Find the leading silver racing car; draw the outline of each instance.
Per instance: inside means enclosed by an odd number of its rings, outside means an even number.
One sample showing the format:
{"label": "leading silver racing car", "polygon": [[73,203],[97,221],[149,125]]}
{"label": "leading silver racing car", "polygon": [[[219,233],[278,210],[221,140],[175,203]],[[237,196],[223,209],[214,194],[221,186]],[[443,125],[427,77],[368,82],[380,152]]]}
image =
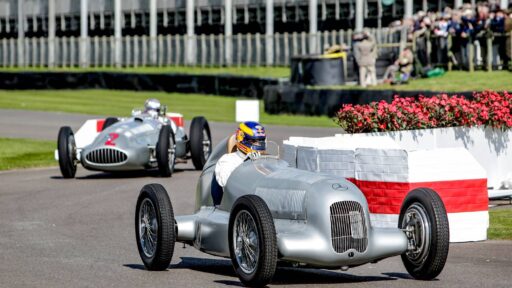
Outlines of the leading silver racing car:
{"label": "leading silver racing car", "polygon": [[443,269],[447,258],[449,246],[449,231],[447,215],[443,202],[435,191],[424,188],[413,190],[407,195],[402,207],[397,228],[372,228],[367,202],[362,192],[351,182],[332,175],[320,174],[292,168],[276,155],[262,155],[246,161],[234,170],[223,189],[216,183],[214,171],[217,160],[225,153],[233,151],[229,140],[225,139],[214,150],[204,167],[197,186],[195,214],[175,217],[167,191],[160,184],[150,184],[143,187],[139,195],[135,212],[135,231],[139,254],[147,270],[167,270],[172,257],[176,241],[186,243],[208,254],[230,258],[234,268],[242,283],[247,286],[264,286],[272,280],[278,262],[289,262],[295,267],[312,267],[344,270],[367,263],[374,263],[388,257],[400,255],[408,272],[416,279],[429,280],[438,276]]}
{"label": "leading silver racing car", "polygon": [[140,112],[143,110],[134,109],[130,118],[113,118],[89,120],[80,128],[75,136],[70,127],[61,127],[58,136],[58,148],[55,152],[63,178],[74,178],[78,163],[88,170],[105,171],[125,171],[157,168],[161,176],[168,177],[173,173],[175,163],[185,163],[191,158],[195,168],[201,171],[212,150],[211,134],[208,122],[204,117],[196,117],[191,121],[189,138],[184,129],[183,115],[176,113],[166,113],[165,105],[157,115]]}

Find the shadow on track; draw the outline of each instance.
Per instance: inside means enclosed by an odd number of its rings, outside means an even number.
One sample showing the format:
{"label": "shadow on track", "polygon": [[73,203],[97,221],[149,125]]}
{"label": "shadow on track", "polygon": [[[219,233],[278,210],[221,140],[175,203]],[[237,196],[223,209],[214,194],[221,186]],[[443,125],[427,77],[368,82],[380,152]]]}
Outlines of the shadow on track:
{"label": "shadow on track", "polygon": [[[291,268],[278,266],[277,270],[272,281],[272,285],[307,284],[325,284],[348,283],[371,282],[395,280],[406,277],[400,273],[391,273],[385,275],[388,277],[380,276],[358,276],[339,272],[320,269],[300,268]],[[191,257],[181,257],[181,263],[170,265],[168,269],[188,269],[196,271],[218,275],[233,277],[237,277],[230,260],[218,259],[210,259]],[[214,282],[231,286],[242,286],[240,282],[231,280],[216,280]],[[124,266],[132,269],[141,270],[145,270],[144,265],[140,264],[125,264]]]}
{"label": "shadow on track", "polygon": [[[104,172],[100,172],[96,173],[93,171],[89,171],[94,174],[77,177],[74,179],[83,180],[89,180],[96,179],[94,180],[109,179],[115,179],[138,178],[167,178],[167,177],[161,177],[157,169],[153,170],[128,171]],[[198,171],[191,168],[187,169],[183,169],[175,168],[173,175],[178,174],[188,171]],[[61,176],[51,176],[50,179],[57,180],[70,180],[64,178]],[[169,179],[173,177],[168,177]]]}

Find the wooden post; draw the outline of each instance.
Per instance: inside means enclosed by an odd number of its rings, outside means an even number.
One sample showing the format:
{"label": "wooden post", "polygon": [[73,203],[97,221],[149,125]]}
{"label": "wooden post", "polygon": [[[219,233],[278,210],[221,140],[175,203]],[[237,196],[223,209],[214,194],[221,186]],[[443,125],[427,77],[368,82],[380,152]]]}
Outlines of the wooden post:
{"label": "wooden post", "polygon": [[260,34],[258,33],[257,32],[255,36],[256,48],[256,66],[260,66],[261,64],[261,43]]}
{"label": "wooden post", "polygon": [[487,71],[492,71],[492,61],[493,57],[492,44],[492,37],[488,37],[487,40],[486,45],[487,43]]}
{"label": "wooden post", "polygon": [[290,62],[289,60],[290,56],[289,51],[290,53],[289,44],[289,36],[287,32],[285,32],[284,35],[284,65],[288,66]]}
{"label": "wooden post", "polygon": [[207,48],[206,43],[206,36],[205,34],[201,34],[200,38],[201,40],[201,67],[205,67],[206,65]]}
{"label": "wooden post", "polygon": [[243,54],[242,47],[242,34],[238,34],[236,35],[237,39],[237,67],[241,67],[242,63],[242,52]]}
{"label": "wooden post", "polygon": [[248,33],[250,34],[246,34],[246,50],[247,48],[246,55],[247,55],[246,62],[246,66],[251,66],[252,64],[252,34]]}
{"label": "wooden post", "polygon": [[280,59],[281,61],[281,49],[280,40],[279,42],[280,35],[279,33],[275,33],[274,35],[275,57],[273,65],[279,65],[281,64]]}
{"label": "wooden post", "polygon": [[452,60],[453,54],[451,50],[452,46],[452,38],[451,34],[448,34],[447,41],[447,50],[448,58],[448,71],[452,71],[453,67],[453,63]]}
{"label": "wooden post", "polygon": [[139,60],[140,56],[139,49],[139,36],[137,35],[135,35],[133,39],[133,67],[138,67],[139,65]]}
{"label": "wooden post", "polygon": [[167,60],[167,66],[173,65],[172,64],[172,56],[173,52],[172,47],[172,40],[171,35],[167,35],[166,38],[166,44],[167,50],[166,48]]}
{"label": "wooden post", "polygon": [[474,50],[474,46],[473,42],[469,42],[468,45],[468,56],[469,72],[474,72],[474,57],[475,55]]}

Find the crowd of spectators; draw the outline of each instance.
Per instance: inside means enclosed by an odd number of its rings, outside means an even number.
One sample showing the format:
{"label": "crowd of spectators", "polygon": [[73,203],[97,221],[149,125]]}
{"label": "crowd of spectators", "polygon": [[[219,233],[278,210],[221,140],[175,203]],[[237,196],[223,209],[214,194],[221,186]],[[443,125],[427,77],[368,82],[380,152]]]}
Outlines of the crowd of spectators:
{"label": "crowd of spectators", "polygon": [[[427,12],[419,11],[411,18],[405,19],[403,24],[409,31],[408,38],[416,43],[416,60],[424,67],[434,64],[446,64],[450,61],[461,69],[468,69],[470,61],[475,65],[486,69],[487,60],[492,54],[491,63],[496,68],[508,69],[509,62],[512,57],[510,37],[505,35],[512,30],[512,11],[501,10],[497,5],[486,2],[479,2],[474,6],[468,3],[454,9],[447,7],[442,11],[436,12],[431,11]],[[428,53],[427,43],[430,39],[432,53]],[[473,53],[469,53],[469,43],[474,47]],[[490,39],[492,45],[488,46],[488,39]],[[449,45],[449,35],[451,40],[451,45]],[[472,54],[474,59],[469,59]],[[489,48],[493,50],[488,52]]]}

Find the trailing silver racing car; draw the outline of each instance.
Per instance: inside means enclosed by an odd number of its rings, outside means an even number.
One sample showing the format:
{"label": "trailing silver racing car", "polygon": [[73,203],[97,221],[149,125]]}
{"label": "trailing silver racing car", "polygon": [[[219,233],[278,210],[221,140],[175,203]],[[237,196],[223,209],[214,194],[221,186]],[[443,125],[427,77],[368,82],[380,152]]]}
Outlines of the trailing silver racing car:
{"label": "trailing silver racing car", "polygon": [[161,176],[168,177],[173,173],[175,163],[185,163],[191,158],[195,168],[201,171],[212,150],[211,134],[207,120],[203,117],[196,117],[191,121],[189,138],[184,129],[183,115],[176,113],[166,113],[165,106],[155,111],[134,110],[131,118],[113,118],[89,120],[78,130],[76,137],[70,127],[61,127],[58,136],[58,147],[55,156],[59,163],[61,173],[64,178],[74,178],[78,163],[88,170],[105,171],[125,171],[157,168]]}
{"label": "trailing silver racing car", "polygon": [[385,258],[400,255],[407,271],[416,279],[431,280],[438,276],[444,268],[449,248],[449,231],[447,215],[443,202],[434,190],[423,188],[413,190],[407,196],[401,209],[398,228],[372,228],[367,202],[362,192],[351,182],[331,175],[315,173],[292,168],[276,155],[263,155],[252,157],[234,170],[223,189],[216,183],[214,173],[217,160],[225,153],[232,151],[226,138],[214,150],[204,167],[197,186],[195,211],[193,215],[175,216],[166,190],[160,184],[150,184],[143,187],[137,201],[135,215],[135,228],[138,251],[147,270],[164,270],[168,268],[173,254],[175,242],[183,242],[209,254],[230,258],[237,274],[244,286],[264,286],[272,280],[278,262],[287,262],[296,267],[312,267],[344,270],[367,263],[374,263]]}

